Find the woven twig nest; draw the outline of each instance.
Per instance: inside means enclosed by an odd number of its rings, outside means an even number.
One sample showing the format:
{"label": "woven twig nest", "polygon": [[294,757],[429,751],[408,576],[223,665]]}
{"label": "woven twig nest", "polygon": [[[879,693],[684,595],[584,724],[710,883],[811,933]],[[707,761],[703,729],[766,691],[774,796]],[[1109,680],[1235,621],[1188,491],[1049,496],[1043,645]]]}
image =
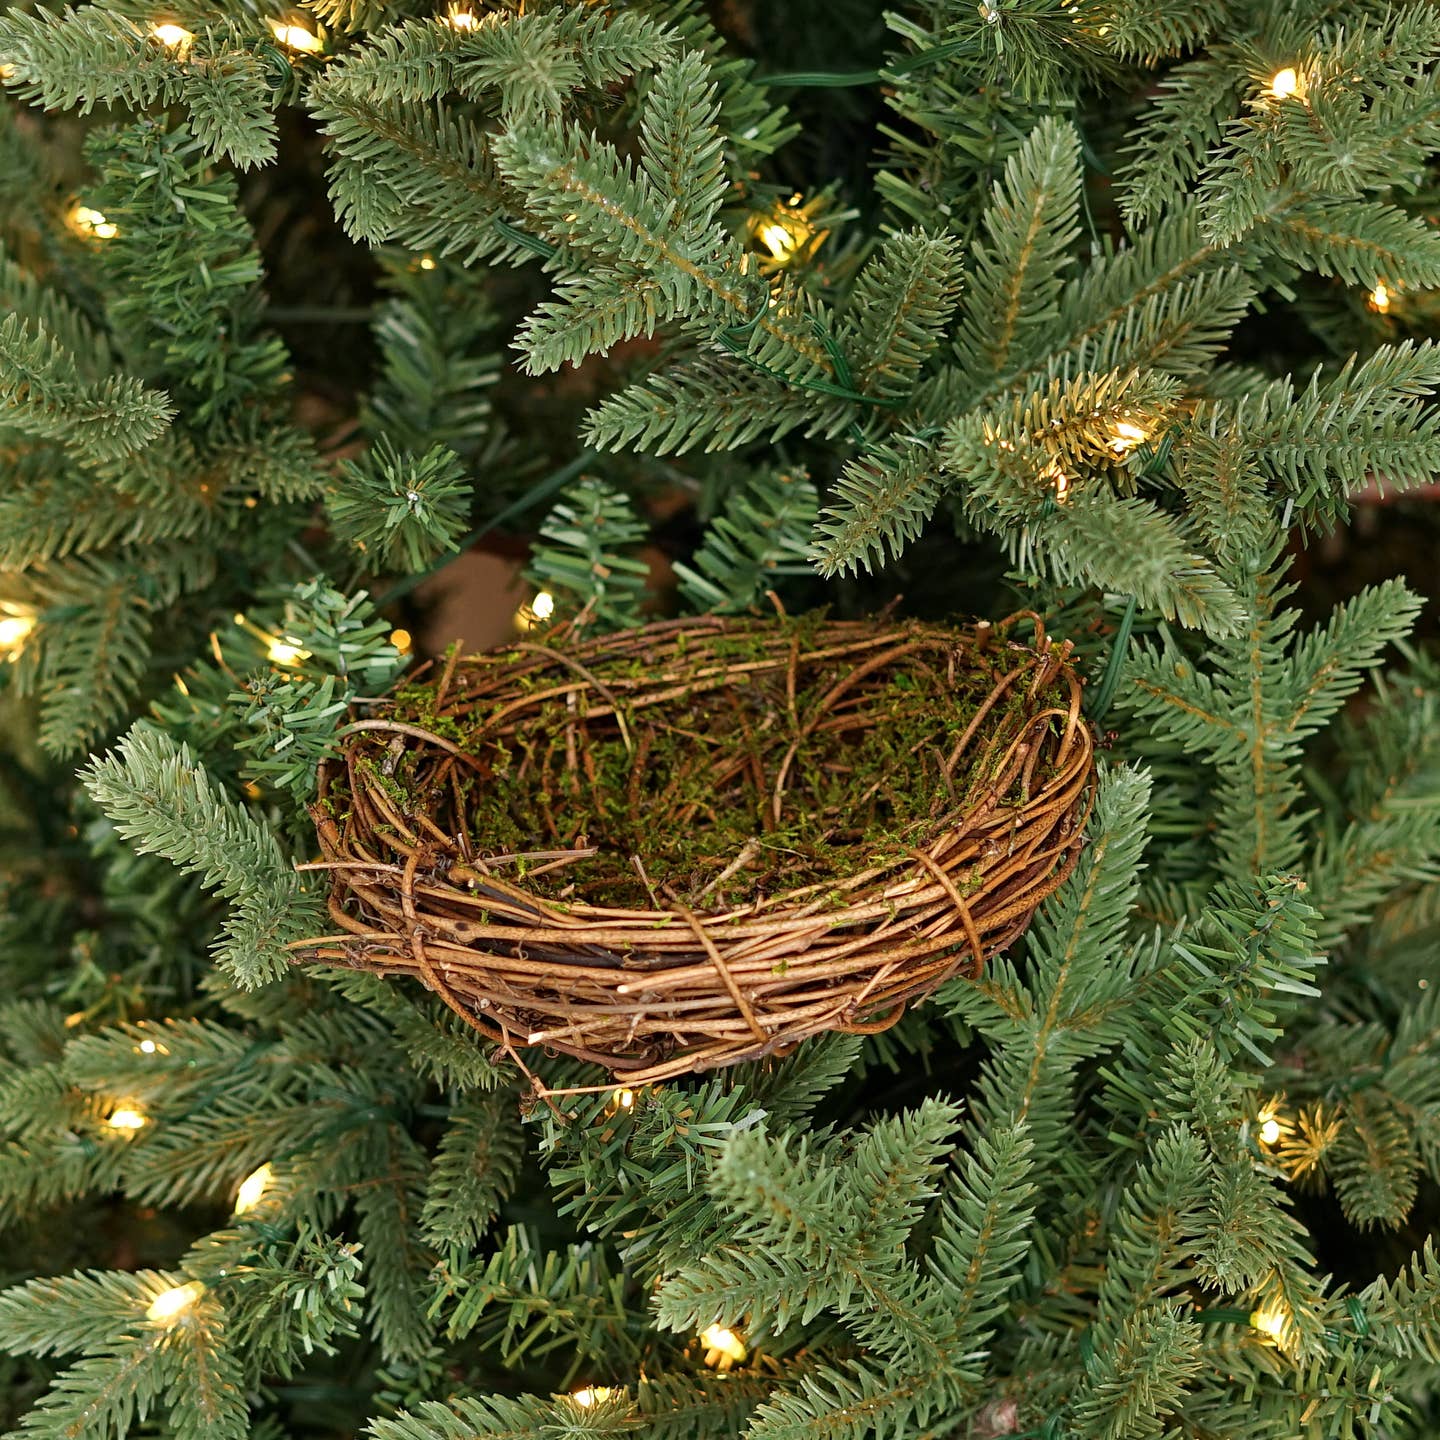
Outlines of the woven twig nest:
{"label": "woven twig nest", "polygon": [[1030,648],[1006,638],[1010,622],[963,631],[924,623],[708,619],[667,622],[584,641],[557,636],[458,661],[411,683],[349,729],[341,754],[323,767],[315,817],[337,935],[301,942],[300,957],[421,980],[478,1030],[507,1048],[541,1046],[599,1063],[635,1085],[776,1053],[821,1030],[880,1031],[952,974],[978,975],[987,956],[1007,947],[1075,865],[1089,795],[1093,748],[1067,652],[1040,631]]}

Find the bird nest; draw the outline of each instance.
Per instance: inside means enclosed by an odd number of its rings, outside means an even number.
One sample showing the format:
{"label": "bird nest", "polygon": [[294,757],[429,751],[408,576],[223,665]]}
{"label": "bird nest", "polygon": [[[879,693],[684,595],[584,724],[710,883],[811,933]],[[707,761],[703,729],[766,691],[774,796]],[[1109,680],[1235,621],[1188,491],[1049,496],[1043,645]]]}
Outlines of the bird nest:
{"label": "bird nest", "polygon": [[1010,945],[1076,864],[1089,801],[1093,751],[1067,646],[1050,643],[1037,621],[1031,646],[1011,639],[1012,621],[964,630],[906,621],[705,619],[664,622],[584,641],[562,634],[435,667],[348,727],[340,754],[323,766],[315,818],[337,934],[298,943],[297,957],[421,980],[475,1029],[509,1050],[537,1045],[601,1064],[632,1085],[779,1053],[819,1031],[879,1032],[950,976],[978,976],[987,957]]}

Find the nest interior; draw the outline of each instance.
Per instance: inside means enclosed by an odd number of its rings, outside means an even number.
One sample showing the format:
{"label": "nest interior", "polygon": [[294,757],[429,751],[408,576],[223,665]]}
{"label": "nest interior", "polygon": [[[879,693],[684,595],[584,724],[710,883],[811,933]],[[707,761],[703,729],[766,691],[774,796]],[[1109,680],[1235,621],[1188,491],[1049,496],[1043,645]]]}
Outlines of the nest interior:
{"label": "nest interior", "polygon": [[601,1063],[634,1084],[777,1052],[822,1029],[879,1030],[954,973],[978,974],[986,956],[1010,944],[1075,863],[1089,792],[1091,744],[1066,646],[1007,639],[1006,626],[962,630],[913,622],[709,619],[660,623],[587,641],[555,635],[447,664],[417,678],[349,728],[340,756],[324,765],[315,816],[337,933],[297,945],[302,957],[419,978],[478,1030],[509,1048],[535,1044]]}

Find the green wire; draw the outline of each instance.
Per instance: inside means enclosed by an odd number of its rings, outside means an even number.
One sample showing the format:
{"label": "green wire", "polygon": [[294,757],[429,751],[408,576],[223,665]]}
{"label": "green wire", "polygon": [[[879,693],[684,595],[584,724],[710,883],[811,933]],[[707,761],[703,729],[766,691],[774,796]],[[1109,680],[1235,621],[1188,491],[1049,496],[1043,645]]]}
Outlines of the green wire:
{"label": "green wire", "polygon": [[846,72],[793,72],[755,77],[758,83],[771,87],[812,88],[847,88],[881,83],[889,77],[907,74],[931,64],[962,54],[973,47],[970,41],[951,41],[877,70]]}
{"label": "green wire", "polygon": [[1091,711],[1091,719],[1098,724],[1103,719],[1118,686],[1120,674],[1127,651],[1137,609],[1137,598],[1132,595],[1129,599],[1111,648],[1105,671]]}

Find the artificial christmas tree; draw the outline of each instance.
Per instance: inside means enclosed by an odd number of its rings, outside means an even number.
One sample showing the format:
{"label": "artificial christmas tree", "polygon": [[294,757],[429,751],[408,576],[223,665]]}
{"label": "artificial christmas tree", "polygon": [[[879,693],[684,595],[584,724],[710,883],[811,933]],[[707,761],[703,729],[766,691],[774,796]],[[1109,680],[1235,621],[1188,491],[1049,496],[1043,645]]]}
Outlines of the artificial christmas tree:
{"label": "artificial christmas tree", "polygon": [[[1425,1437],[1440,1428],[1440,925],[1440,686],[1423,599],[1437,527],[1430,506],[1368,511],[1369,539],[1347,529],[1355,500],[1412,491],[1440,476],[1433,163],[1440,152],[1440,13],[1425,3],[1162,4],[1155,0],[740,4],[317,0],[305,6],[105,2],[59,13],[21,3],[0,18],[0,394],[4,905],[0,1065],[0,1405],[19,1434],[46,1436],[694,1437]],[[1071,646],[1101,763],[1084,791],[1085,843],[1027,931],[974,975],[962,922],[952,977],[889,1028],[814,1035],[789,1054],[628,1088],[583,1059],[489,1044],[422,984],[299,960],[331,931],[312,815],[319,783],[384,696],[424,702],[410,669],[428,587],[456,554],[505,532],[531,541],[525,641],[559,655],[666,615],[887,617],[897,627],[1028,610]],[[368,772],[394,808],[387,844],[432,812],[377,758]],[[528,796],[500,779],[488,801],[526,823]],[[845,763],[806,782],[840,813]],[[1333,546],[1378,583],[1337,583]],[[854,794],[867,845],[892,837]],[[677,892],[703,929],[704,883]]]}

